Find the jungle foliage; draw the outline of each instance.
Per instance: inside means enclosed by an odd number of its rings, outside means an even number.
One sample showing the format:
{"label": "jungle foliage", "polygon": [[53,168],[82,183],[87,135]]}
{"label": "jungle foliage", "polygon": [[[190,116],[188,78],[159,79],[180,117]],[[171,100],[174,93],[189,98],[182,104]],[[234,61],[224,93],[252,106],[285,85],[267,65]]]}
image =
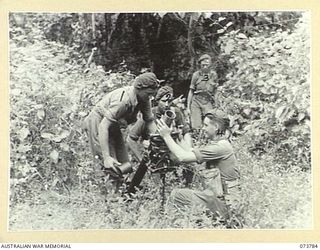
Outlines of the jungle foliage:
{"label": "jungle foliage", "polygon": [[[145,193],[137,192],[137,198],[128,203],[125,196],[104,200],[103,190],[108,188],[107,180],[96,175],[84,133],[81,129],[81,121],[104,94],[118,87],[129,85],[136,75],[147,70],[154,71],[158,77],[174,87],[175,95],[186,94],[192,73],[197,67],[196,60],[201,53],[210,53],[214,58],[214,66],[218,73],[220,86],[216,97],[220,107],[229,114],[234,144],[241,169],[243,186],[243,205],[238,212],[242,214],[245,228],[296,228],[310,226],[311,215],[310,92],[310,41],[308,16],[298,12],[218,12],[212,13],[107,13],[96,14],[76,13],[67,14],[31,13],[10,13],[10,20],[10,161],[10,198],[12,206],[17,208],[27,202],[34,213],[42,202],[64,204],[74,211],[74,220],[66,224],[58,213],[51,223],[51,229],[104,228],[225,228],[223,224],[198,211],[188,214],[165,213],[159,216],[160,204],[157,190],[160,186],[156,178],[149,176],[145,181]],[[174,176],[170,176],[169,189],[180,185]],[[33,220],[20,225],[29,228]],[[95,207],[95,211],[88,210],[88,206]],[[80,216],[82,212],[88,213],[87,217]],[[61,225],[52,226],[59,221]],[[33,229],[41,229],[34,225]]]}

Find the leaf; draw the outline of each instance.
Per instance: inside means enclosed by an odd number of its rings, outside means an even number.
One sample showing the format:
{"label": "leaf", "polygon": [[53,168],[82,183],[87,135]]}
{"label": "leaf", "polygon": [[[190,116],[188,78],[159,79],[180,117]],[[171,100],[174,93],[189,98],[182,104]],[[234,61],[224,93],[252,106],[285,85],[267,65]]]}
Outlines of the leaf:
{"label": "leaf", "polygon": [[271,94],[276,94],[277,92],[277,88],[276,88],[273,86],[272,85],[269,89]]}
{"label": "leaf", "polygon": [[28,163],[26,163],[24,164],[20,166],[19,165],[19,170],[24,177],[27,176],[27,175],[32,169],[31,165]]}
{"label": "leaf", "polygon": [[291,119],[295,112],[295,110],[286,106],[283,106],[279,107],[276,111],[275,115],[277,119],[281,122],[283,122],[287,121]]}
{"label": "leaf", "polygon": [[18,152],[21,153],[25,153],[31,150],[31,145],[26,145],[20,144],[17,149]]}
{"label": "leaf", "polygon": [[42,109],[41,109],[37,111],[37,115],[40,120],[43,120],[45,116],[45,111]]}
{"label": "leaf", "polygon": [[87,116],[87,112],[81,111],[77,114],[82,117],[83,117]]}
{"label": "leaf", "polygon": [[51,140],[55,137],[54,136],[52,133],[48,133],[44,132],[40,134],[42,135],[41,136],[42,138]]}
{"label": "leaf", "polygon": [[228,27],[232,25],[233,23],[232,22],[228,22],[226,25],[226,27]]}
{"label": "leaf", "polygon": [[69,145],[65,143],[61,143],[60,146],[63,151],[69,151],[70,149]]}
{"label": "leaf", "polygon": [[264,71],[259,72],[259,76],[258,74],[259,78],[263,78],[268,76],[268,72]]}
{"label": "leaf", "polygon": [[260,87],[264,86],[265,83],[263,82],[265,81],[259,80],[256,82],[256,85]]}
{"label": "leaf", "polygon": [[27,138],[27,137],[30,133],[30,130],[27,128],[23,128],[18,132],[18,136],[20,140],[21,141],[22,141]]}
{"label": "leaf", "polygon": [[270,94],[270,88],[268,88],[264,86],[259,90],[264,94]]}
{"label": "leaf", "polygon": [[226,30],[223,29],[219,29],[218,31],[217,29],[217,34],[225,33],[223,32]]}
{"label": "leaf", "polygon": [[53,138],[53,141],[57,142],[61,142],[62,140],[66,138],[70,135],[70,131],[64,130],[62,130],[62,131],[58,136]]}
{"label": "leaf", "polygon": [[225,17],[219,17],[218,22],[220,22],[226,19]]}
{"label": "leaf", "polygon": [[232,43],[228,43],[225,47],[224,50],[226,54],[230,54],[234,49],[234,45]]}
{"label": "leaf", "polygon": [[246,116],[250,116],[251,112],[251,109],[249,108],[245,108],[244,110],[243,108],[243,112]]}
{"label": "leaf", "polygon": [[243,130],[246,131],[248,131],[252,129],[252,125],[250,124],[248,125],[246,125]]}
{"label": "leaf", "polygon": [[286,106],[282,106],[278,108],[275,113],[275,117],[280,120],[282,120],[281,118],[288,112],[288,108]]}
{"label": "leaf", "polygon": [[59,153],[55,150],[54,150],[49,154],[51,155],[49,155],[52,161],[56,164],[58,163],[59,155]]}
{"label": "leaf", "polygon": [[299,113],[298,116],[298,121],[301,122],[306,116],[306,114],[304,113]]}
{"label": "leaf", "polygon": [[245,34],[241,33],[239,33],[236,37],[239,39],[247,39],[247,36]]}
{"label": "leaf", "polygon": [[295,113],[295,110],[291,108],[291,110],[289,107],[289,110],[285,118],[285,120],[288,120],[292,118]]}
{"label": "leaf", "polygon": [[297,126],[295,126],[291,128],[291,131],[294,133],[298,134],[302,134],[303,132],[303,127],[299,125]]}
{"label": "leaf", "polygon": [[53,181],[51,185],[51,187],[55,187],[56,186],[59,181],[60,183],[60,180],[56,177]]}
{"label": "leaf", "polygon": [[41,104],[37,104],[33,107],[36,109],[43,109],[43,106],[45,105]]}
{"label": "leaf", "polygon": [[236,119],[236,118],[232,116],[230,116],[229,119],[229,123],[230,127],[234,127],[232,126],[236,125],[236,121],[235,123]]}

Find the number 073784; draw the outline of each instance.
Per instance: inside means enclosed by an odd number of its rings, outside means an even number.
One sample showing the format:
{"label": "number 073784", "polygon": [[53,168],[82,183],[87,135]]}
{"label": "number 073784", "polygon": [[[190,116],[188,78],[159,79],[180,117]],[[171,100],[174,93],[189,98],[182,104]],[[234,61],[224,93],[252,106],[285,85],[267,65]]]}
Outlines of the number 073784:
{"label": "number 073784", "polygon": [[312,244],[310,243],[306,244],[308,243],[303,243],[305,244],[301,244],[299,245],[301,249],[314,249],[318,248],[318,245],[313,243]]}

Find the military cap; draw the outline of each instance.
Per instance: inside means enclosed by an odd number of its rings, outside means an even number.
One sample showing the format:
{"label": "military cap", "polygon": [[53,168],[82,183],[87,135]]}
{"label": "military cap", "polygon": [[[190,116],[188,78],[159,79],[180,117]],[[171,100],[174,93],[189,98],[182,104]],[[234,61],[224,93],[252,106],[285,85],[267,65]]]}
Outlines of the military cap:
{"label": "military cap", "polygon": [[173,90],[172,87],[168,86],[164,86],[162,87],[158,90],[156,95],[155,97],[155,101],[159,101],[162,97],[168,94],[172,94],[171,95],[173,94]]}
{"label": "military cap", "polygon": [[154,73],[149,72],[141,74],[137,77],[136,78],[134,82],[134,87],[138,89],[149,88],[157,88],[159,85],[159,81]]}
{"label": "military cap", "polygon": [[211,60],[211,56],[207,54],[203,54],[198,60],[198,64],[199,63],[204,60],[208,59]]}

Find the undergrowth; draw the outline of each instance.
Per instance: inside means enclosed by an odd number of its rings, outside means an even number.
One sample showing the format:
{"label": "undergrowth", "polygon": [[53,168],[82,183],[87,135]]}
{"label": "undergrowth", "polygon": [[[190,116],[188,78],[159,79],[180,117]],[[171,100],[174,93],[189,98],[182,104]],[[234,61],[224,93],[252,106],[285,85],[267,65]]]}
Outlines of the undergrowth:
{"label": "undergrowth", "polygon": [[[217,218],[213,218],[202,209],[183,212],[168,205],[161,207],[160,183],[159,176],[147,174],[142,183],[143,189],[137,192],[134,197],[110,193],[109,182],[94,169],[86,137],[81,129],[81,123],[92,107],[104,94],[118,87],[129,85],[134,77],[129,71],[113,72],[106,72],[100,67],[93,64],[85,70],[83,60],[69,60],[80,56],[67,46],[44,40],[41,30],[31,29],[27,35],[20,29],[12,29],[11,33],[10,50],[10,78],[11,120],[10,141],[11,145],[10,186],[10,211],[9,224],[11,230],[106,229],[124,229],[211,228],[218,229],[228,227]],[[252,145],[253,139],[245,134],[232,138],[241,171],[242,193],[242,206],[234,213],[243,223],[243,227],[249,229],[298,229],[311,227],[312,213],[312,194],[311,169],[307,160],[300,162],[283,162],[274,157],[278,148],[265,148],[263,152],[250,150],[247,145]],[[181,178],[173,173],[167,174],[166,201],[174,187],[184,187]]]}

